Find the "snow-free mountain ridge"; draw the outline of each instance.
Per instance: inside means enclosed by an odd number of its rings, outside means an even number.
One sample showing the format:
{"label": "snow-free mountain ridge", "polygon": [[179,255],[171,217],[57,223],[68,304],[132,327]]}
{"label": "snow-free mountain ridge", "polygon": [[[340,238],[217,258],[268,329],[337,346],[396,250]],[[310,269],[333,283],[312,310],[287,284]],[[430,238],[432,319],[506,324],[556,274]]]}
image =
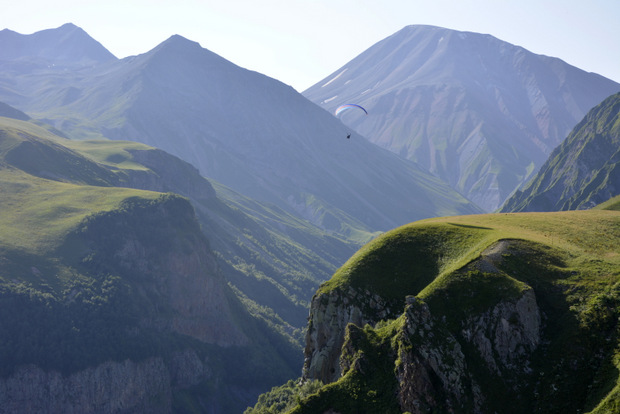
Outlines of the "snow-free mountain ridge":
{"label": "snow-free mountain ridge", "polygon": [[303,97],[291,87],[264,75],[241,68],[190,40],[176,34],[148,52],[80,72],[79,77],[69,71],[64,77],[56,76],[52,81],[44,71],[16,79],[20,95],[16,98],[0,89],[0,99],[28,113],[32,112],[71,136],[84,138],[96,136],[137,141],[163,149],[195,165],[201,173],[255,199],[276,204],[326,229],[350,235],[361,231],[367,234],[423,218],[441,215],[477,213],[479,209],[440,180],[416,165],[370,143],[356,134],[346,140],[349,130],[334,117]]}
{"label": "snow-free mountain ridge", "polygon": [[489,35],[457,31],[431,26],[408,26],[376,44],[304,92],[305,96],[330,112],[343,103],[357,103],[369,110],[370,116],[349,111],[340,117],[344,123],[373,142],[422,165],[488,211],[496,209],[516,189],[530,178],[588,110],[608,96],[620,90],[620,84],[593,73],[587,73],[556,58],[538,55]]}
{"label": "snow-free mountain ridge", "polygon": [[6,29],[0,31],[0,62],[20,60],[24,63],[34,64],[39,63],[46,63],[50,65],[91,65],[116,60],[116,57],[79,27],[71,23],[67,23],[55,29],[49,29],[37,32],[30,35],[25,35]]}

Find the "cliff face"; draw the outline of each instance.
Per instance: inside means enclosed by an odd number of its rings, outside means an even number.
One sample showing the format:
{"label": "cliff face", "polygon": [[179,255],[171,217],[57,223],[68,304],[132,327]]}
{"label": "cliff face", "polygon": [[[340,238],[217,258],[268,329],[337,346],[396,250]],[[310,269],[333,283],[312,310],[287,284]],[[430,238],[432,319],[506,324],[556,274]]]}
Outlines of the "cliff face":
{"label": "cliff face", "polygon": [[198,229],[191,204],[178,196],[168,196],[154,202],[129,201],[118,211],[100,214],[90,218],[76,236],[86,248],[81,253],[82,258],[88,258],[87,268],[98,273],[111,272],[123,275],[136,283],[136,289],[152,307],[142,316],[143,324],[190,336],[204,342],[226,346],[248,344],[248,339],[234,324],[225,280],[219,271],[215,257],[209,248],[207,241]]}
{"label": "cliff face", "polygon": [[167,413],[172,412],[173,389],[192,387],[210,376],[209,370],[193,351],[188,350],[174,355],[168,363],[158,357],[139,362],[128,360],[120,362],[111,361],[68,375],[55,371],[45,371],[34,365],[22,366],[11,377],[0,379],[0,413],[60,413],[75,414],[98,413]]}
{"label": "cliff face", "polygon": [[404,412],[423,413],[439,409],[451,412],[480,412],[487,397],[488,390],[481,387],[472,371],[476,362],[482,359],[489,370],[508,382],[507,392],[516,396],[521,384],[513,379],[531,373],[530,360],[540,341],[540,316],[534,293],[530,288],[516,301],[502,302],[482,314],[463,320],[461,333],[454,334],[433,317],[427,305],[423,303],[415,303],[406,307],[404,329],[401,333],[397,369],[399,403]]}
{"label": "cliff face", "polygon": [[[304,377],[330,383],[346,376],[376,376],[385,366],[392,366],[391,372],[381,382],[393,382],[400,410],[413,413],[442,412],[487,412],[498,392],[517,401],[524,396],[533,373],[532,360],[541,342],[542,325],[541,314],[533,288],[523,284],[509,282],[493,288],[505,292],[500,299],[487,302],[482,296],[474,311],[460,302],[459,296],[471,297],[485,294],[475,288],[471,291],[458,289],[442,299],[449,311],[435,305],[435,310],[424,301],[413,296],[407,296],[404,311],[400,302],[346,286],[319,294],[312,301],[305,353]],[[504,255],[510,251],[511,242],[502,241],[487,249],[477,259],[465,265],[454,278],[461,279],[471,272],[479,272],[481,278],[504,280],[505,275],[500,269]],[[396,320],[399,327],[384,336],[383,345],[377,345],[379,328],[374,329],[367,327],[389,323]],[[463,305],[462,312],[453,310]]]}
{"label": "cliff face", "polygon": [[377,294],[373,295],[366,291],[358,291],[350,286],[346,292],[335,290],[324,295],[316,296],[312,299],[309,320],[309,325],[306,336],[306,346],[304,351],[305,361],[303,371],[304,379],[318,379],[325,383],[336,381],[341,376],[340,353],[345,337],[345,329],[349,323],[362,327],[367,324],[373,325],[378,321],[395,317],[389,304]]}
{"label": "cliff face", "polygon": [[34,365],[22,367],[11,377],[0,380],[0,411],[4,413],[16,412],[29,413],[93,413],[116,412],[122,413],[139,412],[165,413],[170,412],[172,396],[170,376],[162,360],[158,358],[136,364],[128,360],[124,362],[109,362],[66,376],[58,372],[46,372]]}
{"label": "cliff face", "polygon": [[[398,384],[398,399],[402,410],[414,413],[424,413],[439,409],[454,413],[464,409],[479,412],[486,398],[485,393],[471,372],[472,366],[481,361],[493,372],[508,383],[508,392],[515,393],[519,390],[519,383],[514,379],[531,374],[530,360],[540,341],[540,314],[533,289],[527,289],[519,299],[501,302],[481,314],[473,315],[463,320],[459,332],[453,332],[446,326],[445,318],[434,317],[427,304],[414,299],[405,307],[403,328],[396,336],[398,344],[391,352]],[[316,298],[313,302],[305,356],[304,376],[308,379],[319,379],[326,383],[333,382],[353,370],[372,376],[372,370],[364,367],[368,364],[353,332],[368,324],[373,325],[378,321],[395,317],[381,298],[372,295],[366,303],[372,307],[350,305],[362,297],[350,289],[350,297],[337,293],[325,298]],[[372,315],[364,315],[362,308],[371,309]]]}

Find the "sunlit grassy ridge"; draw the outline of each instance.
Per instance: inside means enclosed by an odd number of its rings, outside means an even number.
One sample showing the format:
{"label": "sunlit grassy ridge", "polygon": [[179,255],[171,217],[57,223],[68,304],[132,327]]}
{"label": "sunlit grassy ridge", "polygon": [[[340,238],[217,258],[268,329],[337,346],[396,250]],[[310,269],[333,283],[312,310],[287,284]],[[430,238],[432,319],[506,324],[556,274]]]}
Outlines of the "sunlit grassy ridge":
{"label": "sunlit grassy ridge", "polygon": [[89,157],[96,161],[105,165],[126,169],[146,170],[147,168],[143,165],[134,161],[132,155],[128,152],[131,150],[148,150],[154,148],[143,144],[128,141],[94,140],[88,140],[84,141],[68,141],[62,143],[67,147],[77,151],[81,154]]}
{"label": "sunlit grassy ridge", "polygon": [[[71,142],[63,139],[41,127],[30,123],[6,118],[0,118],[2,129],[0,133],[0,208],[0,245],[13,249],[20,249],[35,254],[44,254],[49,252],[61,242],[66,234],[88,215],[98,211],[115,209],[125,198],[137,196],[152,199],[160,195],[153,192],[122,188],[80,185],[61,179],[57,181],[33,176],[12,166],[10,162],[28,166],[48,163],[50,166],[48,174],[66,172],[67,176],[75,176],[75,171],[88,170],[90,166],[79,165],[67,166],[62,164],[72,155],[64,148]],[[43,152],[36,148],[22,154],[14,155],[21,144],[42,142],[41,148],[48,151]],[[107,145],[103,144],[98,146],[93,146],[93,151],[104,151]],[[53,142],[62,143],[58,150],[54,150]],[[71,161],[80,164],[80,158],[77,154]],[[87,172],[77,176],[76,180],[88,176]],[[29,159],[42,154],[46,159]],[[85,144],[76,143],[75,147],[85,147]]]}
{"label": "sunlit grassy ridge", "polygon": [[40,254],[44,254],[56,247],[63,237],[88,215],[94,212],[114,209],[126,198],[136,196],[154,200],[160,194],[144,191],[104,187],[83,186],[28,177],[23,174],[21,179],[17,178],[18,174],[0,171],[0,209],[4,212],[0,216],[0,244]]}
{"label": "sunlit grassy ridge", "polygon": [[620,266],[620,253],[618,247],[620,239],[620,214],[614,210],[598,210],[542,213],[492,214],[434,218],[411,223],[381,235],[361,249],[335,273],[334,277],[321,287],[321,293],[344,284],[358,285],[392,295],[403,295],[403,290],[409,289],[407,294],[417,295],[423,289],[430,289],[429,283],[463,266],[481,254],[487,248],[502,239],[521,239],[542,244],[565,252],[568,266],[600,259],[612,266]]}

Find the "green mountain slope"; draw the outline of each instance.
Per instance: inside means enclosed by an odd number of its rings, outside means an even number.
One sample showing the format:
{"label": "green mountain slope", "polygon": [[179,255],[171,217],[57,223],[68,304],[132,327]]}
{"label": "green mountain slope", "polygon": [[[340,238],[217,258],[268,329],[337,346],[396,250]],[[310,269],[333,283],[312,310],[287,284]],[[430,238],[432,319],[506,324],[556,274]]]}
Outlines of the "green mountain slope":
{"label": "green mountain slope", "polygon": [[[316,393],[301,400],[290,413],[336,412],[341,413],[461,412],[503,413],[562,412],[616,412],[620,406],[620,363],[618,327],[620,296],[620,213],[612,208],[618,200],[609,207],[586,211],[479,215],[429,219],[403,226],[381,236],[364,246],[319,289],[312,301],[305,353],[304,378],[321,380],[325,385]],[[273,390],[271,397],[261,397],[262,402],[275,400],[274,394],[290,392],[290,385]],[[260,404],[247,413],[269,412]]]}
{"label": "green mountain slope", "polygon": [[300,331],[306,322],[309,300],[320,284],[329,278],[333,273],[371,234],[355,234],[349,240],[338,237],[276,207],[247,198],[215,182],[211,183],[202,177],[194,167],[164,152],[142,144],[120,141],[75,141],[63,140],[63,145],[114,171],[119,180],[109,180],[111,185],[177,193],[191,199],[202,228],[219,260],[223,273],[238,295],[254,313],[301,342]]}
{"label": "green mountain slope", "polygon": [[505,212],[532,211],[554,211],[590,208],[620,193],[620,94],[614,94],[592,109],[574,129],[563,143],[554,150],[539,172],[523,190],[515,193],[501,209]]}
{"label": "green mountain slope", "polygon": [[306,322],[309,300],[320,284],[329,278],[333,273],[371,234],[357,234],[353,240],[347,240],[333,235],[276,207],[252,200],[216,183],[214,188],[193,166],[160,150],[141,144],[124,141],[74,141],[61,138],[33,124],[4,119],[0,124],[0,128],[27,131],[33,136],[47,139],[32,139],[11,153],[15,164],[37,176],[103,186],[128,187],[161,192],[173,192],[189,198],[195,209],[203,231],[210,241],[210,245],[219,258],[223,273],[238,295],[254,313],[301,342],[300,331]]}
{"label": "green mountain slope", "polygon": [[[111,168],[61,144],[67,141],[34,124],[0,117],[0,317],[0,405],[6,411],[94,412],[96,407],[143,412],[238,412],[270,385],[295,376],[297,348],[282,335],[248,313],[226,281],[188,200],[177,195],[127,188],[122,184],[150,182],[153,186],[166,180],[155,180],[154,172],[128,157],[132,143],[117,144],[114,150],[104,144],[79,144],[125,168]],[[215,195],[213,188],[204,186],[193,194]]]}

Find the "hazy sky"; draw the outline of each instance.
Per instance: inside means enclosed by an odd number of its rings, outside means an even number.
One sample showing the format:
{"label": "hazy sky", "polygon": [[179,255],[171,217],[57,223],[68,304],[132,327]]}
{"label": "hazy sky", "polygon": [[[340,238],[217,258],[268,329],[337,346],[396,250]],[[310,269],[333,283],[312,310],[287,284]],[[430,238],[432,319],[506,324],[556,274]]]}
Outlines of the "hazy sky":
{"label": "hazy sky", "polygon": [[78,25],[119,58],[144,53],[174,34],[182,35],[240,66],[263,73],[295,87],[300,92],[322,79],[377,42],[410,24],[424,24],[488,34],[536,53],[557,57],[584,70],[598,73],[620,83],[620,0],[217,0],[0,0],[0,29],[7,28],[25,35],[71,22]]}

